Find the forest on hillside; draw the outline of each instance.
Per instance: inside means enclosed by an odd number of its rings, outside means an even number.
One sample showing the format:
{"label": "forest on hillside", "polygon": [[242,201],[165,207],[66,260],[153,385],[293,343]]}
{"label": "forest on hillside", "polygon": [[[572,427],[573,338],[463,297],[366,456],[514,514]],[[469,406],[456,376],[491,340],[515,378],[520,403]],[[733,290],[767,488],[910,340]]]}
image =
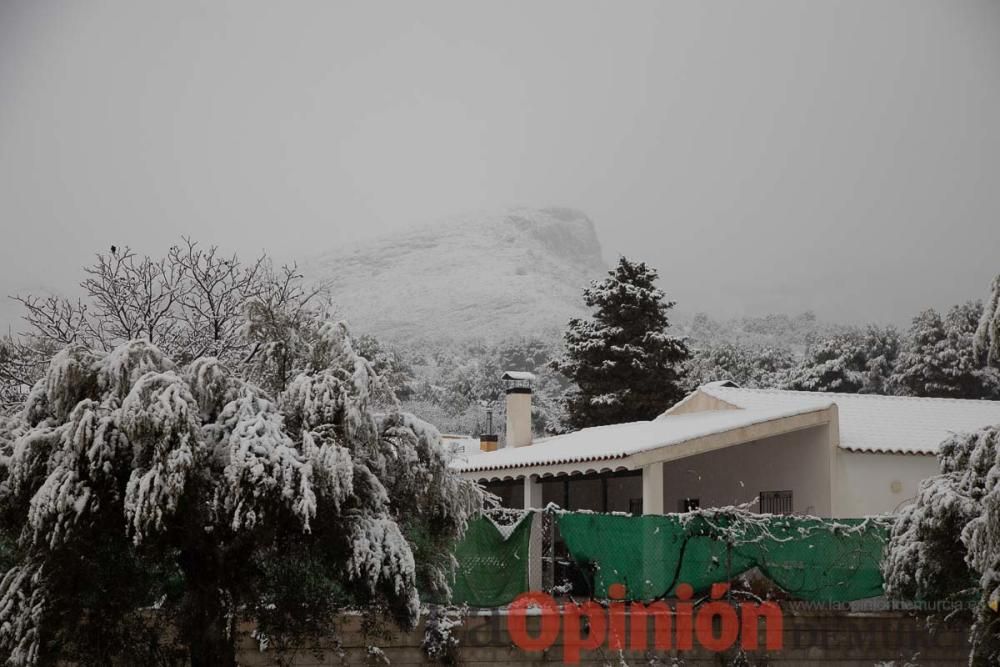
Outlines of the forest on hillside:
{"label": "forest on hillside", "polygon": [[[82,343],[97,349],[110,349],[128,339],[145,338],[179,360],[210,354],[279,392],[301,362],[310,320],[329,316],[338,298],[334,292],[308,288],[296,267],[275,267],[266,256],[247,261],[186,239],[162,257],[141,256],[124,247],[98,256],[81,285],[86,297],[75,301],[55,296],[20,295],[25,323],[23,333],[0,338],[0,402],[8,413],[22,404],[53,354],[66,345]],[[811,312],[716,319],[704,313],[669,324],[665,316],[657,326],[687,347],[676,363],[678,388],[686,392],[710,381],[731,380],[742,387],[1000,400],[1000,372],[974,350],[974,338],[983,316],[983,303],[970,294],[970,300],[940,312],[931,308],[915,314],[906,330],[875,323],[860,326],[824,321]],[[533,423],[537,435],[560,433],[573,428],[566,415],[567,400],[579,389],[559,365],[566,352],[564,333],[531,333],[498,341],[443,340],[395,345],[354,329],[355,347],[393,388],[403,408],[426,419],[445,433],[477,435],[489,430],[488,415],[492,415],[493,430],[502,434],[504,423],[504,388],[500,375],[506,370],[527,370],[537,375],[533,405]],[[658,300],[666,300],[663,290],[652,287]]]}
{"label": "forest on hillside", "polygon": [[[956,305],[943,314],[931,309],[916,314],[907,330],[876,324],[857,326],[822,321],[809,311],[798,315],[772,314],[717,320],[702,312],[674,327],[677,334],[686,338],[692,353],[684,372],[685,389],[692,390],[707,382],[729,379],[742,387],[1000,400],[1000,371],[976,360],[972,342],[984,307],[978,300]],[[504,394],[500,375],[505,369],[528,370],[537,375],[532,416],[537,434],[556,434],[565,430],[563,404],[573,384],[550,366],[563,352],[562,338],[554,336],[510,339],[500,343],[442,343],[431,348],[388,347],[368,337],[366,348],[377,367],[388,373],[408,410],[423,416],[445,432],[477,435],[485,430],[486,408],[493,410],[495,427],[503,429]]]}

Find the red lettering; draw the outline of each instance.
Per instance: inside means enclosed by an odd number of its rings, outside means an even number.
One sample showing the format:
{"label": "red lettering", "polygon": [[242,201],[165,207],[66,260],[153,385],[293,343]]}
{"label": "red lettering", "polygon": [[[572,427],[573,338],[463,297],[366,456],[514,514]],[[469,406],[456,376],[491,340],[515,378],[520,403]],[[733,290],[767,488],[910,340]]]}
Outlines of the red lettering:
{"label": "red lettering", "polygon": [[639,603],[633,603],[630,608],[630,650],[637,651],[646,650],[648,645],[648,634],[647,617],[651,614],[654,619],[654,645],[657,650],[668,650],[672,648],[671,625],[671,610],[665,602],[658,601],[647,605]]}
{"label": "red lettering", "polygon": [[613,601],[610,604],[609,616],[610,618],[610,626],[608,636],[608,645],[611,650],[620,650],[625,648],[625,638],[626,612],[624,603],[622,601],[626,594],[626,587],[621,584],[613,584],[608,587],[608,592]]}
{"label": "red lettering", "polygon": [[[564,631],[563,636],[564,652],[563,659],[565,664],[579,664],[581,650],[596,650],[604,643],[606,636],[606,621],[603,608],[591,600],[580,605],[570,604],[564,605],[563,611],[564,617]],[[581,633],[580,616],[586,616],[589,622],[589,630],[585,638]]]}
{"label": "red lettering", "polygon": [[[695,631],[699,644],[706,649],[716,652],[728,650],[735,643],[739,633],[739,620],[735,611],[731,605],[719,600],[725,595],[729,588],[728,584],[713,584],[711,591],[712,601],[701,606],[698,611],[695,621]],[[714,617],[720,617],[720,635],[716,637],[714,629]]]}
{"label": "red lettering", "polygon": [[[538,592],[529,592],[518,596],[510,605],[508,617],[508,631],[514,644],[525,651],[542,651],[551,647],[558,637],[560,626],[558,606],[552,597],[546,594]],[[536,637],[530,636],[527,629],[527,609],[530,605],[540,608],[540,634]]]}
{"label": "red lettering", "polygon": [[693,588],[688,584],[679,584],[676,588],[676,595],[680,601],[676,606],[676,646],[678,650],[691,650],[693,646],[692,619],[692,605],[689,601],[693,595]]}
{"label": "red lettering", "polygon": [[766,618],[765,645],[767,650],[781,650],[783,646],[783,617],[779,605],[774,602],[769,601],[758,604],[745,604],[741,606],[741,647],[746,650],[754,650],[758,649],[759,618]]}

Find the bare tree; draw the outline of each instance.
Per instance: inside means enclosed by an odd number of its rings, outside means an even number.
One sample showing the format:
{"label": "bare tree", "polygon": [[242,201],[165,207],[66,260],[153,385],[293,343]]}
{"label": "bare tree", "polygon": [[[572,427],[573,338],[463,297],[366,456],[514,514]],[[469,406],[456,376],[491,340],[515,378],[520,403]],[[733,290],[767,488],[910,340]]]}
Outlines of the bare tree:
{"label": "bare tree", "polygon": [[247,306],[267,291],[270,278],[270,260],[263,254],[250,264],[243,265],[236,255],[223,256],[215,245],[204,249],[188,238],[183,238],[183,244],[171,248],[168,255],[169,262],[183,270],[188,287],[179,297],[182,317],[193,345],[192,357],[211,356],[225,358],[248,348],[250,343],[239,334],[244,325]]}
{"label": "bare tree", "polygon": [[242,361],[248,375],[272,392],[280,392],[305,364],[314,330],[309,324],[319,315],[324,306],[330,308],[329,299],[320,299],[326,292],[326,286],[307,288],[296,265],[284,266],[277,270],[268,265],[263,268],[262,289],[255,299],[251,300],[247,306],[245,338],[253,344]]}
{"label": "bare tree", "polygon": [[9,334],[0,339],[0,415],[18,408],[24,401],[32,385],[43,373],[50,359],[66,343],[57,343],[45,340],[16,337]]}
{"label": "bare tree", "polygon": [[155,260],[147,256],[140,257],[127,247],[120,249],[113,248],[109,254],[97,254],[97,263],[84,269],[88,276],[81,284],[93,304],[93,317],[88,318],[92,332],[107,350],[125,340],[144,339],[164,348],[171,348],[178,335],[178,308],[181,298],[190,288],[184,268],[166,258]]}
{"label": "bare tree", "polygon": [[29,295],[24,297],[18,296],[12,297],[22,304],[25,310],[24,319],[29,325],[33,336],[55,343],[62,346],[78,342],[93,343],[85,306],[80,300],[74,301],[53,295],[41,297]]}
{"label": "bare tree", "polygon": [[148,340],[181,363],[205,356],[217,357],[237,372],[255,376],[269,388],[280,391],[301,365],[294,358],[304,352],[305,323],[316,315],[326,287],[308,288],[295,265],[275,268],[265,253],[245,265],[236,254],[227,255],[214,246],[203,247],[186,237],[181,243],[170,248],[165,258],[142,257],[127,247],[112,247],[108,253],[99,253],[94,264],[84,268],[86,277],[80,284],[85,296],[75,301],[57,296],[14,296],[23,306],[27,329],[21,336],[7,336],[0,348],[0,404],[18,404],[55,351],[75,342],[106,352],[133,338]]}

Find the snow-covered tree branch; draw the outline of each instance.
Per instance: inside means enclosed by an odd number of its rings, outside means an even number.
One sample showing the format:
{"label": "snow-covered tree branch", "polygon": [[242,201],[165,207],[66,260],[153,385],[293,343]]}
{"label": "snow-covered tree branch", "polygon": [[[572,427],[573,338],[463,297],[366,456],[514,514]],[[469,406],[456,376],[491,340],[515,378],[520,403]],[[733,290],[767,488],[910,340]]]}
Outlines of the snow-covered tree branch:
{"label": "snow-covered tree branch", "polygon": [[80,284],[85,295],[76,301],[57,296],[18,295],[27,329],[20,336],[4,338],[0,353],[0,386],[6,405],[19,403],[53,354],[66,345],[79,344],[107,352],[129,340],[142,339],[152,343],[181,365],[203,356],[217,357],[236,373],[266,383],[266,388],[281,390],[301,368],[303,328],[324,309],[325,286],[307,287],[295,265],[276,267],[265,254],[245,264],[235,255],[225,255],[215,246],[203,247],[186,237],[162,258],[140,255],[129,248],[112,246],[107,253],[98,253],[95,263],[83,269],[87,277]]}
{"label": "snow-covered tree branch", "polygon": [[0,533],[15,545],[15,563],[0,582],[0,646],[14,665],[43,664],[57,659],[87,662],[113,655],[136,661],[137,651],[169,652],[173,643],[162,627],[170,619],[193,665],[233,665],[236,622],[255,619],[259,634],[281,642],[331,631],[335,613],[355,605],[390,615],[404,626],[415,623],[420,593],[447,599],[452,563],[449,558],[415,558],[418,552],[445,553],[482,505],[479,488],[451,474],[437,430],[417,418],[394,409],[380,414],[373,408],[386,388],[367,360],[357,354],[343,324],[310,321],[302,338],[304,363],[283,394],[274,395],[245,380],[222,361],[207,356],[179,366],[147,340],[129,340],[108,352],[76,343],[57,353],[17,414],[0,422]]}
{"label": "snow-covered tree branch", "polygon": [[987,297],[979,323],[974,336],[975,347],[977,354],[986,359],[989,364],[1000,367],[1000,275],[997,275],[992,284],[990,293]]}
{"label": "snow-covered tree branch", "polygon": [[994,665],[1000,658],[1000,633],[996,621],[996,612],[989,607],[1000,595],[1000,511],[1000,465],[996,462],[1000,448],[1000,426],[992,426],[973,433],[956,434],[942,444],[939,454],[941,473],[923,482],[915,502],[903,508],[893,528],[883,567],[886,591],[889,596],[910,601],[977,603],[974,612],[964,614],[973,618],[971,665]]}

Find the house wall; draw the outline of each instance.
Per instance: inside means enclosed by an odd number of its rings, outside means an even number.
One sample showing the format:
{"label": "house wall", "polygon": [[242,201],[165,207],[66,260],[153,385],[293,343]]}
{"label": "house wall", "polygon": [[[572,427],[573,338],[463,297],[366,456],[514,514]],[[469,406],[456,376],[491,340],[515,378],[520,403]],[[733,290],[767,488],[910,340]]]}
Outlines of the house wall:
{"label": "house wall", "polygon": [[754,500],[761,491],[791,490],[793,494],[793,512],[831,517],[831,450],[829,425],[801,430],[664,463],[664,507],[667,512],[678,512],[684,498],[699,498],[701,508],[734,505]]}
{"label": "house wall", "polygon": [[939,473],[938,461],[934,455],[888,454],[864,453],[838,449],[835,456],[834,511],[838,518],[859,517],[874,514],[894,512],[914,499],[919,488],[920,481]]}

